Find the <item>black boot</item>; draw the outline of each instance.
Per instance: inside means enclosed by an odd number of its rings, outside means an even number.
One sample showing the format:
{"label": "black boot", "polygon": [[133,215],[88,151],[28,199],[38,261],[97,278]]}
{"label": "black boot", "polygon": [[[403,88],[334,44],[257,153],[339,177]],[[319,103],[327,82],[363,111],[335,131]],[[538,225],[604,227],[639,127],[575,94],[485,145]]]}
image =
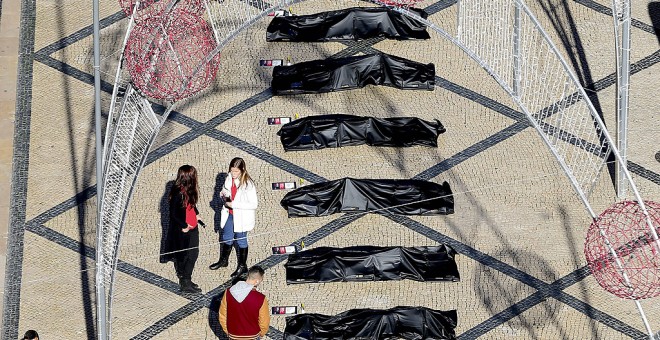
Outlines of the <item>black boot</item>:
{"label": "black boot", "polygon": [[[181,266],[175,259],[174,264],[175,270],[181,286],[181,281],[183,278],[183,274],[181,274]],[[197,284],[191,281],[190,281],[192,285],[195,289],[199,289],[200,292],[201,290]]]}
{"label": "black boot", "polygon": [[233,277],[239,277],[244,274],[248,272],[247,264],[246,264],[248,253],[248,249],[247,247],[245,248],[238,248],[237,251],[237,256],[238,264],[237,269],[230,275]]}
{"label": "black boot", "polygon": [[220,246],[220,256],[219,261],[209,266],[209,269],[214,270],[216,270],[222,267],[227,267],[228,263],[229,257],[232,251],[232,245],[228,245],[221,241]]}
{"label": "black boot", "polygon": [[190,283],[195,290],[197,290],[201,292],[201,288],[199,288],[199,286],[195,283],[190,280],[189,279]]}
{"label": "black boot", "polygon": [[183,277],[181,273],[179,262],[176,260],[173,261],[175,270],[177,277],[177,278],[181,279]]}
{"label": "black boot", "polygon": [[193,283],[191,279],[187,279],[181,278],[180,281],[180,288],[181,292],[186,293],[200,293],[201,289],[194,283]]}

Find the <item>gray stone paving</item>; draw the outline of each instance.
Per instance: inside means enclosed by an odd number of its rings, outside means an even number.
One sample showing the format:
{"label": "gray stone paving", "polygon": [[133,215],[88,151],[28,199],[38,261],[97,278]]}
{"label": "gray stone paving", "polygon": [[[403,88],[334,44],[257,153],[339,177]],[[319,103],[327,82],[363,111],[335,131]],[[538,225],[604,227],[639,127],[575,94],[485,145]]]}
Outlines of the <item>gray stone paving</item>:
{"label": "gray stone paving", "polygon": [[[213,273],[205,268],[217,257],[216,234],[202,229],[199,260],[194,275],[204,294],[179,294],[171,266],[158,263],[161,212],[165,184],[183,162],[195,165],[200,170],[202,202],[210,202],[217,184],[214,180],[233,156],[244,156],[260,190],[259,226],[251,234],[250,264],[260,264],[269,269],[262,289],[274,305],[305,304],[306,311],[333,314],[352,308],[387,308],[402,304],[459,310],[459,338],[580,339],[644,338],[645,332],[631,302],[619,300],[601,290],[586,268],[581,246],[590,220],[552,156],[515,106],[487,75],[455,47],[435,35],[430,42],[395,42],[377,39],[345,44],[267,44],[262,41],[266,20],[246,30],[224,50],[218,79],[211,89],[178,107],[152,149],[131,202],[119,263],[113,319],[114,338],[188,339],[217,336],[217,295],[228,286],[229,267]],[[95,188],[94,184],[90,48],[92,27],[71,12],[89,10],[76,3],[42,5],[23,0],[23,5],[11,213],[2,338],[16,338],[25,329],[36,328],[44,338],[93,338],[95,315],[93,281]],[[312,246],[448,244],[459,252],[460,283],[381,282],[286,285],[283,264],[287,258],[269,253],[271,245],[301,245]],[[307,184],[346,176],[370,178],[417,178],[440,182],[448,180],[455,192],[456,214],[444,217],[420,217],[339,215],[313,219],[288,219],[278,203],[285,192],[269,190],[271,182],[304,180]],[[254,67],[259,59],[291,56],[294,61],[347,56],[378,51],[435,64],[438,75],[435,92],[418,92],[376,87],[321,95],[273,97],[269,89],[270,70]],[[402,149],[358,147],[287,153],[282,150],[274,127],[265,125],[266,117],[294,115],[337,113],[382,116],[413,116],[441,120],[449,131],[439,137],[439,149],[417,148]],[[582,0],[569,2],[529,1],[540,18],[602,108],[606,122],[613,126],[613,85],[609,1]],[[660,200],[660,164],[653,159],[659,142],[657,84],[660,52],[651,18],[642,3],[634,4],[634,39],[629,164],[644,198]],[[115,2],[102,2],[104,102],[107,106],[117,54],[126,20]],[[456,1],[425,1],[431,20],[451,32],[456,14]],[[610,178],[604,172],[591,197],[598,212],[615,200]],[[297,14],[362,4],[346,1],[308,1],[293,7]],[[660,329],[660,306],[657,299],[643,302],[655,328]],[[269,338],[281,338],[285,319],[274,316]],[[199,207],[207,222],[215,220],[213,205]]]}

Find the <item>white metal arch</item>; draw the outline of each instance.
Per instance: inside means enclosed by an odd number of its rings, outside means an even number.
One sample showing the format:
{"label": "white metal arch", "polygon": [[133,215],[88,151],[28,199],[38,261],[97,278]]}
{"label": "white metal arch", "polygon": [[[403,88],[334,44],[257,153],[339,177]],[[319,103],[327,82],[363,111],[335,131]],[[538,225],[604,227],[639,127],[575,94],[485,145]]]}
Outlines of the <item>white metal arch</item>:
{"label": "white metal arch", "polygon": [[[568,177],[590,216],[595,219],[597,215],[593,210],[588,198],[590,187],[596,179],[590,174],[581,179],[580,167],[576,167],[558,145],[558,141],[568,142],[578,140],[578,145],[585,153],[590,152],[603,159],[603,163],[595,173],[602,167],[609,152],[613,153],[621,169],[623,176],[646,215],[649,228],[656,245],[660,250],[660,241],[639,193],[616,146],[577,78],[530,10],[521,0],[486,0],[491,1],[507,2],[515,7],[515,17],[517,21],[523,17],[531,22],[535,29],[561,66],[570,85],[575,87],[577,92],[566,93],[565,97],[557,99],[557,103],[552,103],[559,114],[575,103],[580,102],[587,106],[589,118],[595,123],[594,128],[603,136],[607,151],[598,151],[568,134],[558,137],[557,132],[560,127],[549,126],[543,119],[548,117],[540,115],[534,108],[535,103],[528,102],[522,94],[525,78],[516,65],[520,64],[520,40],[513,41],[513,81],[506,81],[509,77],[488,63],[486,59],[460,39],[451,35],[427,20],[404,8],[393,9],[426,25],[431,29],[461,49],[493,77],[496,81],[517,104],[553,154]],[[111,304],[112,298],[112,286],[120,242],[121,232],[131,195],[142,165],[157,134],[176,104],[171,103],[157,125],[150,127],[150,137],[147,145],[135,150],[131,149],[129,154],[137,159],[140,166],[133,171],[125,171],[121,174],[114,173],[104,164],[103,194],[99,229],[104,232],[110,228],[119,228],[113,231],[118,237],[99,239],[97,246],[97,266],[105,275],[97,275],[97,288],[97,294],[103,294]],[[220,6],[225,2],[211,5],[205,0],[207,14],[211,22],[218,46],[197,66],[195,73],[201,69],[204,63],[209,61],[242,32],[255,24],[272,12],[307,0],[282,1],[274,5],[255,0],[241,1],[252,6],[257,10],[244,12],[227,9],[228,15],[218,18],[211,7]],[[125,88],[127,83],[122,77],[121,60],[120,60],[114,85],[104,151],[106,163],[110,154],[117,153],[118,141],[107,137],[117,126],[121,125],[125,115],[118,115],[117,101],[119,88]],[[109,185],[107,179],[111,176],[124,176],[121,187]],[[108,330],[107,337],[111,337],[109,330],[111,314],[107,306],[97,306],[107,311],[107,323],[98,326]],[[650,336],[653,334],[639,302],[635,301]],[[122,48],[123,51],[134,22],[131,16]],[[104,209],[104,205],[113,204],[115,209]],[[460,6],[472,0],[458,0]],[[518,30],[515,35],[517,40],[522,35]],[[106,198],[115,197],[114,202],[108,202]],[[112,226],[102,221],[115,221]],[[123,197],[122,201],[117,202],[116,197]],[[226,21],[230,24],[223,24],[223,19],[231,19]],[[108,212],[116,215],[103,216]],[[116,242],[113,244],[103,244],[103,242]],[[105,286],[109,287],[109,292],[105,291]],[[102,232],[97,236],[102,238]],[[121,195],[120,191],[128,194]],[[616,253],[610,249],[615,257]]]}

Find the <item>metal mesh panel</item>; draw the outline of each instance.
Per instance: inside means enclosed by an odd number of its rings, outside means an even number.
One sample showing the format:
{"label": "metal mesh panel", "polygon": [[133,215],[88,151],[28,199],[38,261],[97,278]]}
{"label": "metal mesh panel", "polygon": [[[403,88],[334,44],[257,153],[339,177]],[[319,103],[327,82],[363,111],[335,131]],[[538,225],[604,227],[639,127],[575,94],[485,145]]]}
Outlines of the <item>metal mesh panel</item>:
{"label": "metal mesh panel", "polygon": [[100,214],[100,223],[102,242],[100,257],[97,261],[99,266],[97,270],[102,271],[103,283],[103,288],[109,287],[108,301],[111,301],[112,293],[111,293],[121,234],[124,220],[135,182],[144,162],[150,146],[160,127],[160,122],[147,100],[140,96],[129,84],[122,102],[121,109],[111,141],[105,148],[105,152],[109,155],[105,166]]}
{"label": "metal mesh panel", "polygon": [[[494,1],[462,0],[459,17],[459,43],[463,44],[517,102],[560,163],[592,217],[597,219],[588,197],[611,151],[625,176],[622,180],[632,187],[634,193],[642,216],[653,240],[658,240],[655,228],[630,176],[625,170],[625,158],[621,157],[597,112],[591,104],[578,81],[538,22],[521,0],[515,0],[506,5],[506,0],[498,4]],[[626,289],[643,289],[636,280],[630,280],[624,265],[619,262],[613,269],[618,273],[622,271]],[[489,17],[501,15],[501,6],[514,7],[514,21],[494,21]],[[510,44],[506,44],[506,38],[499,37],[500,44],[489,44],[495,35],[507,30],[492,26],[504,25],[510,27],[513,32]],[[628,3],[624,0],[614,0],[615,28],[615,32]],[[651,334],[651,329],[639,302],[635,301],[647,331]],[[603,242],[615,258],[623,256],[617,248],[608,242]],[[501,59],[508,56],[513,61],[511,70],[502,66]],[[596,229],[602,238],[612,237],[611,230]],[[639,277],[645,277],[655,269],[650,264]],[[512,73],[513,83],[508,79]],[[620,145],[624,150],[626,145]]]}
{"label": "metal mesh panel", "polygon": [[[584,97],[584,93],[578,81],[571,74],[545,33],[527,9],[514,1],[508,0],[482,1],[461,0],[459,12],[459,41],[484,62],[490,72],[494,73],[502,86],[514,97],[533,123],[538,125],[538,129],[559,161],[565,168],[566,172],[580,194],[587,196],[600,173],[606,158],[610,151],[610,145],[605,142],[604,127],[598,118],[598,113]],[[517,21],[515,15],[517,9],[519,14]]]}
{"label": "metal mesh panel", "polygon": [[[119,117],[122,108],[121,105],[117,105],[118,100],[124,97],[126,89],[129,85],[130,77],[128,70],[122,69],[122,61],[124,57],[124,51],[128,38],[133,27],[134,22],[133,18],[131,18],[128,25],[121,48],[121,54],[120,54],[116,72],[111,102],[108,114],[105,135],[105,139],[103,145],[105,146],[109,145],[109,138],[114,135],[114,131],[116,127],[116,123]],[[104,152],[104,163],[108,161],[109,152]]]}
{"label": "metal mesh panel", "polygon": [[[544,34],[528,15],[521,15],[521,28],[520,42],[521,47],[520,68],[521,81],[520,94],[520,102],[527,106],[530,113],[537,113],[531,117],[541,128],[551,148],[555,150],[557,158],[565,164],[569,176],[583,193],[589,193],[610,150],[610,145],[606,143],[603,133],[605,128],[597,118],[598,114],[584,97],[578,82],[567,73],[558,57],[544,38]],[[539,111],[549,104],[553,104],[550,110]]]}
{"label": "metal mesh panel", "polygon": [[275,8],[284,7],[291,3],[298,2],[289,0],[281,0],[272,4],[261,0],[250,0],[246,1],[234,0],[226,0],[224,1],[206,1],[207,13],[213,29],[218,45],[217,51],[221,50],[227,42],[234,38],[237,34],[255,22],[271,13]]}
{"label": "metal mesh panel", "polygon": [[475,1],[461,0],[459,7],[458,39],[483,60],[488,62],[491,69],[496,72],[509,87],[513,87],[513,13],[514,9],[513,2],[509,0]]}

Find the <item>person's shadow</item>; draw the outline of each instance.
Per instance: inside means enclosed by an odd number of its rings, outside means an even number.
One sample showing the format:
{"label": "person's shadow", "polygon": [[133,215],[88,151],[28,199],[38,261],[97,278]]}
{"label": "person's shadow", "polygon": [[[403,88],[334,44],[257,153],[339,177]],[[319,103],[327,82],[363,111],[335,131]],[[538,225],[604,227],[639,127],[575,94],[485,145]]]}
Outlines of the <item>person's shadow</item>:
{"label": "person's shadow", "polygon": [[171,189],[175,182],[176,181],[172,180],[166,183],[163,194],[160,201],[159,212],[160,210],[161,233],[160,253],[159,262],[162,263],[166,263],[170,261],[174,261],[174,254],[163,254],[167,252],[167,248],[169,225],[169,196]]}
{"label": "person's shadow", "polygon": [[210,329],[213,331],[214,335],[220,339],[229,339],[227,335],[223,330],[219,322],[219,310],[220,306],[224,293],[224,291],[218,295],[214,296],[211,300],[209,308],[208,321]]}
{"label": "person's shadow", "polygon": [[654,1],[648,3],[648,10],[649,16],[651,19],[654,30],[660,44],[660,1]]}

